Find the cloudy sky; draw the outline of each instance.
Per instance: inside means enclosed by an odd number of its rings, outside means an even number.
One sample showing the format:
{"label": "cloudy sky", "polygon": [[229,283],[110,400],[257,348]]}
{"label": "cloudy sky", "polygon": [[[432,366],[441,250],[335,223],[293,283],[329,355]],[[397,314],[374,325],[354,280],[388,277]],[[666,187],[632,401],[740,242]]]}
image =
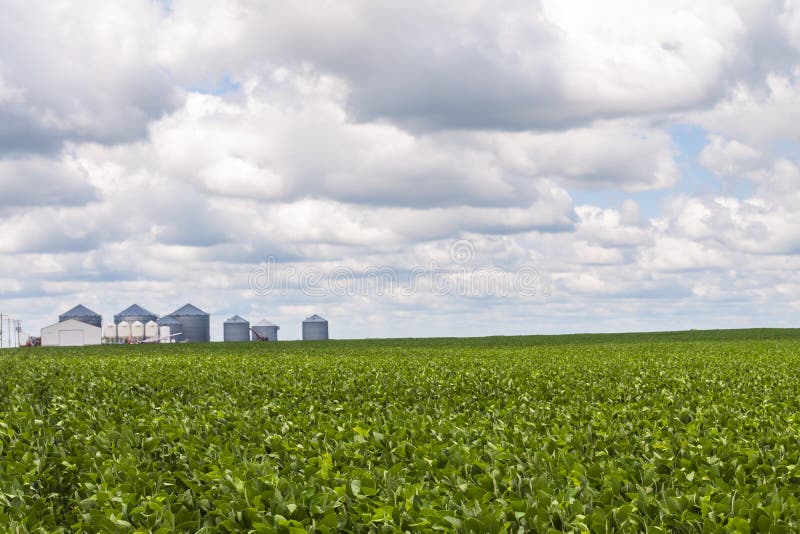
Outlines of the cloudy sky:
{"label": "cloudy sky", "polygon": [[[283,339],[298,338],[302,318],[316,312],[330,319],[333,337],[473,335],[799,325],[800,293],[800,0],[625,1],[517,0],[435,2],[196,0],[0,1],[0,311],[20,319],[31,334],[79,302],[109,317],[134,302],[163,315],[189,301],[212,313],[212,336],[221,338],[221,320],[236,313],[254,320],[264,316],[280,324]],[[486,273],[514,282],[500,291],[458,283]],[[396,274],[401,291],[385,288],[387,278],[369,278],[375,272]]]}

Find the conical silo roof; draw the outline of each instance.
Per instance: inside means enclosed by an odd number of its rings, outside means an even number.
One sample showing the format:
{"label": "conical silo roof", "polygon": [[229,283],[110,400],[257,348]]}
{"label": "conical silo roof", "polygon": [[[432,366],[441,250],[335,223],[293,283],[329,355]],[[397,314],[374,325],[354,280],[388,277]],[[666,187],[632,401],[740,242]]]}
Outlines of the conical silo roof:
{"label": "conical silo roof", "polygon": [[124,320],[130,323],[132,323],[138,320],[143,323],[157,319],[157,315],[150,311],[145,309],[137,304],[133,304],[124,310],[114,315],[114,322],[118,323]]}
{"label": "conical silo roof", "polygon": [[134,316],[156,315],[155,314],[143,308],[137,304],[133,304],[124,310],[118,313],[118,315],[125,316],[129,315]]}
{"label": "conical silo roof", "polygon": [[81,304],[80,304],[65,312],[59,317],[69,318],[76,317],[80,317],[95,316],[100,317],[100,315]]}
{"label": "conical silo roof", "polygon": [[208,316],[209,314],[201,310],[195,306],[191,304],[187,303],[187,304],[175,311],[168,315],[175,316]]}
{"label": "conical silo roof", "polygon": [[178,326],[182,323],[176,318],[168,315],[161,318],[156,321],[160,326]]}
{"label": "conical silo roof", "polygon": [[73,319],[99,327],[102,327],[102,317],[95,312],[80,304],[65,312],[59,316],[59,322],[63,322],[68,320]]}

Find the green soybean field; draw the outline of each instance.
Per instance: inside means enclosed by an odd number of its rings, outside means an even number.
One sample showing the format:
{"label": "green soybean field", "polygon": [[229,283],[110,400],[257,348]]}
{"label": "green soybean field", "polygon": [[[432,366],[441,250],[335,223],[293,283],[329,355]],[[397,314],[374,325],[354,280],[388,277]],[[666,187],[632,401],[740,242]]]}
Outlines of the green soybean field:
{"label": "green soybean field", "polygon": [[800,330],[740,330],[649,334],[211,344],[188,344],[21,349],[0,351],[0,531],[5,532],[608,532],[798,532],[800,524]]}

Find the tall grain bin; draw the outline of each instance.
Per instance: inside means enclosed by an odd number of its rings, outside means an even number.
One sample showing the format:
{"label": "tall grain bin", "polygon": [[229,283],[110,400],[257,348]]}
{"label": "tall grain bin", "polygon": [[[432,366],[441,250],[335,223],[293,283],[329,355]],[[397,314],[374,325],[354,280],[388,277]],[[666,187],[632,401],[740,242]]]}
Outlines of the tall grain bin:
{"label": "tall grain bin", "polygon": [[117,334],[119,341],[124,342],[130,340],[131,336],[131,325],[126,321],[121,321],[117,326]]}
{"label": "tall grain bin", "polygon": [[117,339],[117,325],[113,323],[105,323],[102,328],[102,332],[103,338],[105,338],[108,342],[115,343]]}
{"label": "tall grain bin", "polygon": [[328,340],[328,321],[320,316],[315,314],[314,314],[304,320],[302,324],[302,340]]}
{"label": "tall grain bin", "polygon": [[250,323],[246,320],[237,315],[226,320],[223,324],[223,340],[226,342],[250,341]]}
{"label": "tall grain bin", "polygon": [[145,339],[153,339],[158,338],[159,334],[159,325],[154,319],[145,323],[144,328]]}
{"label": "tall grain bin", "polygon": [[210,315],[196,307],[190,304],[186,305],[175,311],[169,315],[180,321],[182,333],[174,339],[178,341],[197,342],[210,342]]}
{"label": "tall grain bin", "polygon": [[80,304],[59,316],[59,322],[63,322],[71,319],[83,322],[97,327],[102,329],[102,317],[98,314],[82,305]]}
{"label": "tall grain bin", "polygon": [[131,337],[136,340],[142,340],[144,337],[144,324],[140,321],[135,321],[131,323]]}
{"label": "tall grain bin", "polygon": [[253,332],[252,339],[254,341],[260,341],[264,340],[271,341],[277,341],[279,326],[265,319],[263,319],[251,327]]}
{"label": "tall grain bin", "polygon": [[114,315],[114,323],[119,324],[122,320],[132,324],[136,321],[138,321],[144,324],[150,321],[157,321],[157,315],[147,310],[136,304],[133,304],[124,310]]}

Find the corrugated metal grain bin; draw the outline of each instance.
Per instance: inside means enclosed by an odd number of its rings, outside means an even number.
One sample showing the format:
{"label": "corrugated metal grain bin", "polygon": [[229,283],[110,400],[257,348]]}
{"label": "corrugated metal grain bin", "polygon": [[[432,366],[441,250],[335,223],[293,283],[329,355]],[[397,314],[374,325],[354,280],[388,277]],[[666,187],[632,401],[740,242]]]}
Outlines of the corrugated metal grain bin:
{"label": "corrugated metal grain bin", "polygon": [[174,339],[178,341],[195,342],[210,342],[210,315],[196,307],[190,304],[189,303],[168,315],[180,321],[182,333]]}
{"label": "corrugated metal grain bin", "polygon": [[278,341],[278,334],[279,326],[265,319],[263,319],[252,326],[252,341]]}
{"label": "corrugated metal grain bin", "polygon": [[231,342],[250,341],[250,322],[237,315],[226,320],[223,324],[223,340],[226,342]]}
{"label": "corrugated metal grain bin", "polygon": [[329,335],[328,328],[328,321],[320,316],[315,314],[303,320],[302,327],[302,340],[327,340]]}

